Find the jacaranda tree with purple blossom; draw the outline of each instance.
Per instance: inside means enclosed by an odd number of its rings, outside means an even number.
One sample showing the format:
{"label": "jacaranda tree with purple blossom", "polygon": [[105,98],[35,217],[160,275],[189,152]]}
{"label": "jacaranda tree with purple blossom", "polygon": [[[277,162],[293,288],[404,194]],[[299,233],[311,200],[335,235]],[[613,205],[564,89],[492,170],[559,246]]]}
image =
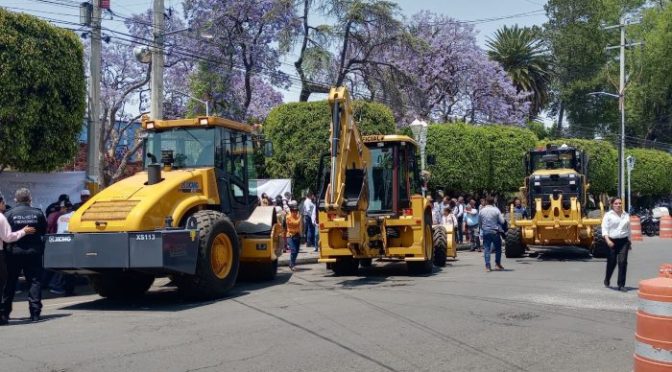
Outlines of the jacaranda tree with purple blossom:
{"label": "jacaranda tree with purple blossom", "polygon": [[487,55],[476,43],[476,36],[473,26],[458,22],[450,18],[427,11],[423,11],[413,16],[408,24],[409,32],[414,38],[413,43],[400,45],[396,52],[399,69],[408,77],[403,90],[406,96],[401,110],[397,109],[397,116],[408,120],[415,116],[437,122],[465,121],[475,123],[504,123],[523,124],[529,104],[525,93],[519,94],[500,65],[488,59]]}
{"label": "jacaranda tree with purple blossom", "polygon": [[[128,162],[138,153],[142,143],[139,138],[141,130],[137,130],[137,123],[141,116],[148,113],[149,97],[149,85],[151,66],[138,62],[133,53],[133,46],[148,45],[151,40],[151,11],[130,17],[125,23],[128,32],[113,31],[109,44],[104,42],[102,52],[101,101],[101,136],[98,144],[101,155],[100,163],[101,175],[100,184],[105,187],[126,175]],[[175,91],[186,91],[188,87],[186,79],[193,69],[193,62],[191,57],[186,56],[178,45],[184,45],[188,40],[186,35],[178,33],[167,37],[164,52],[166,56],[164,81],[166,118],[183,116],[186,110],[186,101],[184,97],[175,98]],[[184,23],[177,17],[173,17],[166,24],[166,32],[184,29]],[[135,129],[135,135],[131,143],[123,143]],[[89,48],[87,44],[86,64],[88,68]]]}
{"label": "jacaranda tree with purple blossom", "polygon": [[[265,113],[258,111],[260,107],[270,107],[277,103],[278,94],[267,94],[272,86],[283,88],[289,87],[289,78],[280,69],[280,58],[288,41],[299,25],[294,15],[294,3],[289,0],[187,0],[183,3],[190,28],[209,33],[210,38],[197,41],[198,59],[198,72],[193,77],[192,88],[198,95],[207,95],[212,102],[214,113],[240,120],[246,120],[253,116],[265,116]],[[265,100],[259,103],[254,100]],[[255,88],[260,92],[255,94]]]}

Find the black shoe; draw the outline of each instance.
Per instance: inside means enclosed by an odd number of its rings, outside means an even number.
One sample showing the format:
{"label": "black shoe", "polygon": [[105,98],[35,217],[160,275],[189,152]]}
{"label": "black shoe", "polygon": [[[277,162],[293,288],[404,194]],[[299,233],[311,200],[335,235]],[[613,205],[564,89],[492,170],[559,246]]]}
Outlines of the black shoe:
{"label": "black shoe", "polygon": [[627,289],[625,287],[621,286],[619,286],[618,289],[618,291],[625,292],[627,292]]}
{"label": "black shoe", "polygon": [[9,322],[9,318],[6,316],[0,316],[0,326],[7,325]]}
{"label": "black shoe", "polygon": [[604,285],[607,289],[608,287],[609,289],[610,285],[609,281],[605,279],[604,281]]}
{"label": "black shoe", "polygon": [[40,319],[40,315],[36,314],[32,314],[34,315],[31,315],[30,320],[31,318],[31,322],[39,322],[41,318]]}

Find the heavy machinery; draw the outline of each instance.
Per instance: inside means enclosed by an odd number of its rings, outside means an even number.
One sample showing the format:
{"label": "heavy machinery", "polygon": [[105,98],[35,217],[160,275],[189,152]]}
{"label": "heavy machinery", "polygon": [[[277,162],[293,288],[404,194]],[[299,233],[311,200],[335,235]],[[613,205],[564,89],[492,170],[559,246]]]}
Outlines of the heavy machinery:
{"label": "heavy machinery", "polygon": [[[181,292],[190,297],[213,298],[224,296],[232,287],[240,275],[258,279],[273,279],[277,271],[277,260],[282,250],[281,240],[282,228],[277,222],[274,207],[260,207],[248,184],[255,176],[253,150],[255,145],[270,151],[270,146],[247,125],[218,117],[201,117],[177,120],[150,120],[145,116],[141,122],[146,134],[144,145],[145,170],[103,189],[75,212],[69,222],[68,233],[47,236],[44,260],[45,268],[89,275],[93,287],[100,296],[122,298],[141,294],[147,291],[157,276],[170,276]],[[160,154],[160,165],[156,155]]]}
{"label": "heavy machinery", "polygon": [[530,150],[525,158],[526,173],[525,184],[520,190],[527,200],[530,219],[524,219],[516,213],[512,204],[506,218],[509,226],[506,236],[506,257],[511,258],[521,257],[529,245],[558,246],[579,246],[590,250],[596,256],[604,255],[606,245],[600,234],[600,224],[605,210],[601,202],[598,209],[587,213],[587,207],[589,184],[587,178],[587,157],[583,152],[564,144],[560,147],[549,145],[544,149]]}
{"label": "heavy machinery", "polygon": [[353,116],[349,94],[344,87],[330,89],[328,101],[331,109],[329,168],[321,166],[322,184],[319,190],[319,220],[320,254],[319,262],[324,263],[338,275],[354,274],[360,266],[370,266],[373,258],[397,258],[406,262],[409,272],[416,274],[430,273],[435,265],[445,267],[447,256],[456,257],[454,241],[442,226],[432,227],[431,205],[417,191],[420,187],[418,152],[418,144],[410,137],[399,135],[372,135],[362,137]]}

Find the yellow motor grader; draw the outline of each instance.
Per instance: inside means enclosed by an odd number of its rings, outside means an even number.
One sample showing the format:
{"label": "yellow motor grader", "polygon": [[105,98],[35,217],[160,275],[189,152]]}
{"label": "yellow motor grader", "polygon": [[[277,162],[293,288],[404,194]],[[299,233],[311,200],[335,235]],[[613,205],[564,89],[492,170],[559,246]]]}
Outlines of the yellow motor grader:
{"label": "yellow motor grader", "polygon": [[509,226],[506,236],[505,256],[509,258],[521,257],[529,245],[556,246],[577,246],[589,249],[594,256],[605,255],[605,244],[600,232],[600,224],[605,210],[601,202],[598,210],[587,212],[587,198],[589,187],[587,176],[588,159],[583,152],[566,145],[558,146],[549,145],[544,149],[530,150],[525,159],[526,172],[525,185],[520,190],[526,198],[529,210],[529,219],[516,213],[512,204],[506,218]]}
{"label": "yellow motor grader", "polygon": [[257,196],[250,191],[249,182],[256,176],[253,161],[255,145],[271,150],[259,135],[254,134],[251,126],[218,117],[201,117],[177,120],[150,120],[144,116],[142,126],[146,132],[143,155],[146,160],[145,170],[105,188],[80,207],[70,219],[68,233],[47,236],[44,260],[45,268],[89,275],[92,286],[100,296],[121,298],[139,295],[148,290],[157,276],[170,276],[181,292],[190,297],[214,298],[223,296],[232,288],[240,274],[255,279],[273,279],[277,271],[277,261],[282,249],[281,239],[282,227],[277,223],[274,208],[258,206]]}
{"label": "yellow motor grader", "polygon": [[349,93],[344,87],[330,89],[328,100],[332,115],[330,130],[330,153],[322,159],[322,164],[329,163],[329,168],[321,166],[322,185],[319,189],[319,221],[320,255],[319,262],[324,263],[337,275],[355,274],[359,266],[370,266],[373,258],[395,258],[406,262],[409,272],[413,274],[431,273],[434,265],[445,267],[447,256],[456,257],[456,249],[453,237],[441,226],[433,227],[431,205],[418,193],[421,183],[419,175],[418,144],[410,137],[399,135],[379,135],[361,136],[357,124],[354,120]]}

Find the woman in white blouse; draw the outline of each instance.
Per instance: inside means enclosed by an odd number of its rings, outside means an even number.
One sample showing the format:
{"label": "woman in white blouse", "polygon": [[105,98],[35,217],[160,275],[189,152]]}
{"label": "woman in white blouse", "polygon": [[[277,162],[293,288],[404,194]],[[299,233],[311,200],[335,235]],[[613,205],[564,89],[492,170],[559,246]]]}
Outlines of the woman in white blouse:
{"label": "woman in white blouse", "polygon": [[619,198],[613,198],[611,201],[611,210],[604,215],[601,226],[602,230],[602,234],[609,248],[607,260],[606,273],[604,281],[605,287],[609,287],[611,277],[616,266],[618,263],[618,278],[617,280],[618,290],[625,292],[625,283],[627,268],[627,262],[628,252],[631,247],[630,236],[630,219],[629,214],[623,211],[623,201]]}

